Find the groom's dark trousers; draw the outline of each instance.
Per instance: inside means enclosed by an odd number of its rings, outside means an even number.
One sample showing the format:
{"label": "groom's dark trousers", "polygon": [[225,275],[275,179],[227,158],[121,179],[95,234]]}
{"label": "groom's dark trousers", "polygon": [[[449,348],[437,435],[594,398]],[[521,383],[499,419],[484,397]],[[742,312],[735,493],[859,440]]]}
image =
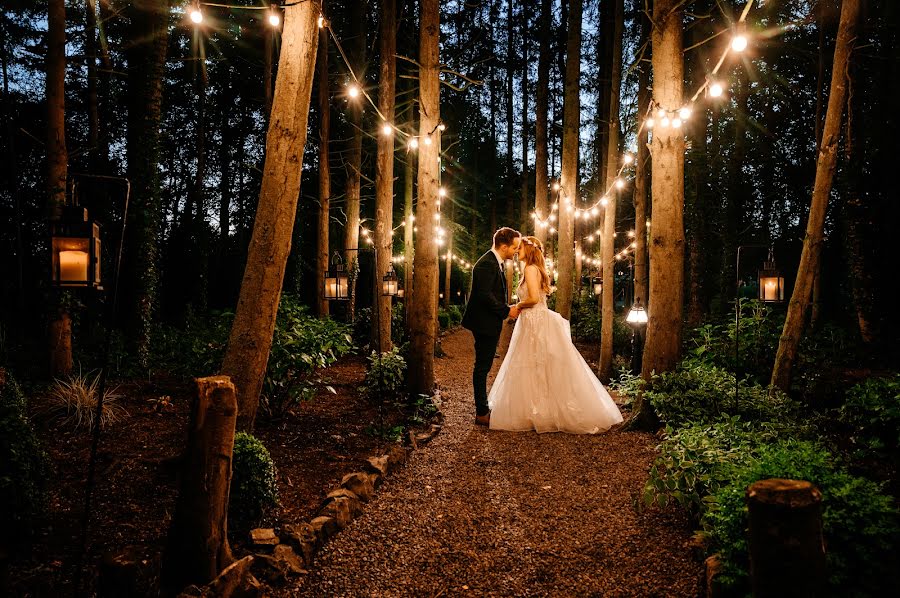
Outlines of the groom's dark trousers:
{"label": "groom's dark trousers", "polygon": [[489,411],[487,396],[487,377],[492,365],[499,341],[503,323],[509,314],[509,308],[506,302],[507,292],[505,275],[493,251],[488,251],[478,260],[473,268],[472,284],[462,324],[466,328],[472,331],[475,342],[475,361],[473,371],[473,391],[477,416],[486,415]]}

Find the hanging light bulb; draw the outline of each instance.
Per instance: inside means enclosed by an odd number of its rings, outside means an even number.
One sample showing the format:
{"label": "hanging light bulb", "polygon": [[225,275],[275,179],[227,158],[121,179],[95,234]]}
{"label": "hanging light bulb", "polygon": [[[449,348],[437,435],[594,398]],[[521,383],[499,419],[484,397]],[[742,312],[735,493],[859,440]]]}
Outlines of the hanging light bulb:
{"label": "hanging light bulb", "polygon": [[392,135],[393,131],[393,127],[389,123],[385,122],[382,126],[381,131],[383,135],[388,136]]}
{"label": "hanging light bulb", "polygon": [[747,37],[741,34],[740,34],[733,37],[731,43],[731,49],[736,52],[740,52],[744,51],[747,47],[748,43]]}
{"label": "hanging light bulb", "polygon": [[634,230],[630,230],[628,233],[628,235],[630,238],[634,238],[635,236],[635,232]]}
{"label": "hanging light bulb", "polygon": [[717,82],[713,82],[709,87],[709,95],[712,97],[718,97],[722,96],[723,92],[723,88],[721,84]]}
{"label": "hanging light bulb", "polygon": [[417,137],[413,137],[409,139],[408,145],[409,149],[414,150],[418,148],[419,147],[419,143]]}
{"label": "hanging light bulb", "polygon": [[352,98],[357,98],[360,94],[360,90],[359,86],[354,83],[348,85],[347,90],[348,96]]}
{"label": "hanging light bulb", "polygon": [[591,215],[596,216],[599,214],[599,210],[595,205],[591,210]]}
{"label": "hanging light bulb", "polygon": [[589,235],[587,238],[588,243],[589,242],[593,242],[594,240],[594,239],[593,235]]}
{"label": "hanging light bulb", "polygon": [[271,7],[267,17],[268,23],[273,27],[278,27],[281,22],[281,17],[275,4],[269,6]]}
{"label": "hanging light bulb", "polygon": [[190,12],[190,17],[191,21],[195,24],[201,24],[203,20],[203,15],[199,7],[199,3],[194,5]]}
{"label": "hanging light bulb", "polygon": [[556,229],[554,227],[550,227],[549,231],[551,234],[555,234],[556,233]]}
{"label": "hanging light bulb", "polygon": [[625,182],[622,178],[618,178],[615,180],[615,184],[618,189],[623,189],[625,186]]}
{"label": "hanging light bulb", "polygon": [[665,128],[669,126],[670,124],[670,120],[667,115],[666,117],[661,118],[660,125]]}
{"label": "hanging light bulb", "polygon": [[691,115],[692,111],[689,107],[685,106],[686,107],[682,107],[679,111],[679,116],[683,121],[688,119]]}
{"label": "hanging light bulb", "polygon": [[680,128],[682,125],[682,120],[677,117],[672,120],[672,124],[673,128]]}
{"label": "hanging light bulb", "polygon": [[600,200],[600,204],[603,206],[607,206],[608,204],[608,199],[606,196],[602,196]]}
{"label": "hanging light bulb", "polygon": [[432,139],[430,134],[424,138],[424,141],[425,145],[429,145],[429,147],[432,143]]}
{"label": "hanging light bulb", "polygon": [[558,204],[556,203],[554,203],[551,208],[553,211],[557,211],[558,209]]}
{"label": "hanging light bulb", "polygon": [[657,117],[661,119],[662,119],[667,116],[667,111],[661,108],[657,111]]}
{"label": "hanging light bulb", "polygon": [[555,222],[556,220],[556,216],[555,214],[551,214],[548,219],[551,222]]}
{"label": "hanging light bulb", "polygon": [[553,192],[554,191],[558,191],[560,188],[560,186],[558,182],[554,182],[552,185]]}
{"label": "hanging light bulb", "polygon": [[630,153],[625,153],[623,157],[623,161],[625,165],[630,165],[633,161],[633,157]]}
{"label": "hanging light bulb", "polygon": [[446,126],[442,121],[438,126],[438,130],[439,130],[442,132],[446,130]]}
{"label": "hanging light bulb", "polygon": [[651,129],[655,126],[655,121],[652,117],[648,117],[645,122],[645,125],[647,129]]}
{"label": "hanging light bulb", "polygon": [[326,24],[326,20],[324,16],[320,15],[317,20],[318,28],[324,28]]}
{"label": "hanging light bulb", "polygon": [[447,192],[446,188],[442,187],[440,187],[438,191],[438,195],[441,197],[446,197],[447,193]]}

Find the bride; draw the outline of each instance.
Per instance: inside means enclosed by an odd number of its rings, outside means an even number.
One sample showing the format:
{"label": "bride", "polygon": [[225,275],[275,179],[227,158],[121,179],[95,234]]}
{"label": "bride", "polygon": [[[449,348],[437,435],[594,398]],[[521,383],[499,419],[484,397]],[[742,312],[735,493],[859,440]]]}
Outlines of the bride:
{"label": "bride", "polygon": [[508,350],[489,396],[491,411],[490,428],[496,430],[551,432],[558,431],[581,434],[593,434],[605,431],[623,421],[622,415],[606,390],[596,377],[572,342],[568,320],[548,308],[546,299],[550,289],[550,280],[545,268],[542,242],[535,237],[522,237],[518,257],[525,265],[523,279],[518,288],[520,314],[513,332]]}

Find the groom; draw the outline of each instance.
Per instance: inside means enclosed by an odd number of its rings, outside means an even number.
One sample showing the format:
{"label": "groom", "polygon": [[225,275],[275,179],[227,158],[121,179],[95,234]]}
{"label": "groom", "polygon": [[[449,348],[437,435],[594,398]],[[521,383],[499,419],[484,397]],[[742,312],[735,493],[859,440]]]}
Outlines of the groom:
{"label": "groom", "polygon": [[502,329],[503,322],[508,318],[516,319],[519,313],[518,307],[507,305],[507,286],[503,266],[505,260],[514,258],[518,251],[520,240],[520,233],[512,228],[502,227],[493,235],[493,247],[479,259],[473,268],[471,290],[461,325],[473,332],[475,344],[475,358],[473,374],[473,383],[476,412],[475,424],[488,426],[490,422],[487,391],[487,376],[492,366]]}

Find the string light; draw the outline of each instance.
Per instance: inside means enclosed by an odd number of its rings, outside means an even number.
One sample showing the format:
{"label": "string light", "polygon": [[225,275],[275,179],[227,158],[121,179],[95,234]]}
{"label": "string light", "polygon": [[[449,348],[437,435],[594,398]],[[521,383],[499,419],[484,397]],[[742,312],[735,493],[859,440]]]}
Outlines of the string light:
{"label": "string light", "polygon": [[721,84],[717,82],[713,82],[709,87],[709,96],[716,98],[722,96],[723,92],[723,88]]}
{"label": "string light", "polygon": [[195,4],[195,5],[191,10],[190,15],[190,20],[195,24],[201,24],[203,20],[203,15],[199,7],[199,4]]}
{"label": "string light", "polygon": [[623,164],[628,165],[632,163],[634,159],[632,155],[629,153],[625,153],[623,157]]}
{"label": "string light", "polygon": [[408,145],[409,149],[414,150],[418,148],[419,147],[419,143],[417,137],[413,137],[409,139]]}
{"label": "string light", "polygon": [[273,3],[267,18],[269,24],[273,27],[278,27],[281,22],[281,17]]}
{"label": "string light", "polygon": [[357,98],[360,94],[360,90],[359,86],[354,83],[348,85],[347,90],[348,96],[352,98]]}
{"label": "string light", "polygon": [[680,128],[682,125],[682,120],[677,117],[672,120],[672,124],[673,128]]}
{"label": "string light", "polygon": [[690,108],[686,106],[687,107],[682,107],[679,111],[679,116],[682,120],[686,120],[691,116],[692,112]]}
{"label": "string light", "polygon": [[615,186],[619,189],[623,189],[625,186],[625,182],[624,180],[620,178],[616,178],[615,181]]}
{"label": "string light", "polygon": [[325,17],[322,15],[320,15],[317,20],[317,24],[320,29],[324,28],[325,27],[327,22],[326,21]]}
{"label": "string light", "polygon": [[648,117],[645,122],[645,126],[647,129],[651,129],[654,127],[655,123],[654,119],[652,117]]}
{"label": "string light", "polygon": [[381,130],[382,134],[386,136],[389,136],[393,134],[393,127],[388,123],[384,123]]}
{"label": "string light", "polygon": [[442,187],[440,187],[438,191],[438,195],[443,198],[447,196],[447,192],[446,188]]}
{"label": "string light", "polygon": [[747,37],[739,34],[733,37],[731,44],[731,49],[736,52],[743,52],[747,48],[748,42]]}
{"label": "string light", "polygon": [[442,122],[438,124],[438,129],[442,132],[446,130],[446,125]]}
{"label": "string light", "polygon": [[430,134],[428,134],[424,139],[424,144],[430,146],[432,143],[432,139]]}

